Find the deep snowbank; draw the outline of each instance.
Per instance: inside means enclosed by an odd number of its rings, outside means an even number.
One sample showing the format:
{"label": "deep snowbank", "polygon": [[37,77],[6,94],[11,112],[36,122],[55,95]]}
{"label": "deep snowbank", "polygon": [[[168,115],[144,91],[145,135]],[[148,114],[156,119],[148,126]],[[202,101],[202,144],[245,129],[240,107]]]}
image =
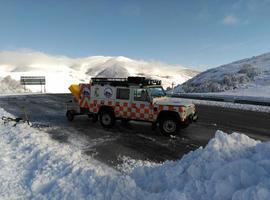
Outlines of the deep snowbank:
{"label": "deep snowbank", "polygon": [[[79,150],[52,140],[47,134],[29,127],[25,124],[19,124],[14,127],[11,123],[5,124],[0,121],[0,193],[1,199],[14,199],[18,198],[29,199],[141,199],[264,199],[270,199],[270,143],[261,143],[238,133],[230,135],[218,131],[214,137],[205,148],[201,148],[184,156],[181,160],[166,162],[160,165],[151,165],[136,167],[130,173],[123,175],[82,154]],[[0,109],[0,116],[9,114]]]}

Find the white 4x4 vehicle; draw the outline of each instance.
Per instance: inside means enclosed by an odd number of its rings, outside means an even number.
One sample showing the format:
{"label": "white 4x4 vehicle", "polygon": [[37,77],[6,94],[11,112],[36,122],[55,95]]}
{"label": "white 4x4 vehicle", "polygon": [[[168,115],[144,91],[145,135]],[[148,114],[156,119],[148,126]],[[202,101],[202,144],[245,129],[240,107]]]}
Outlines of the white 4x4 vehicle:
{"label": "white 4x4 vehicle", "polygon": [[85,84],[73,85],[69,88],[73,94],[78,104],[78,108],[69,105],[66,114],[68,120],[72,121],[75,115],[86,114],[95,120],[99,120],[102,126],[108,128],[112,127],[117,119],[121,119],[125,121],[132,120],[151,122],[154,128],[158,124],[162,133],[166,135],[173,135],[177,133],[180,128],[185,128],[193,121],[197,121],[197,114],[194,104],[186,103],[177,98],[173,98],[167,97],[161,85],[161,81],[148,79],[141,77],[129,77],[127,78],[92,78],[90,84]]}

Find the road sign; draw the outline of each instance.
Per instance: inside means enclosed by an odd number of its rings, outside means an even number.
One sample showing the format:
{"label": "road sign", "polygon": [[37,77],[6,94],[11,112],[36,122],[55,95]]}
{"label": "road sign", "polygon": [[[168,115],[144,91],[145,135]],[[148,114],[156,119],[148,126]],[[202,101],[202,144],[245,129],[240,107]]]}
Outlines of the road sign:
{"label": "road sign", "polygon": [[24,85],[24,87],[27,85],[40,85],[41,87],[41,93],[42,91],[42,85],[44,88],[44,92],[46,91],[45,84],[46,86],[46,81],[45,76],[21,76],[20,81],[21,85]]}

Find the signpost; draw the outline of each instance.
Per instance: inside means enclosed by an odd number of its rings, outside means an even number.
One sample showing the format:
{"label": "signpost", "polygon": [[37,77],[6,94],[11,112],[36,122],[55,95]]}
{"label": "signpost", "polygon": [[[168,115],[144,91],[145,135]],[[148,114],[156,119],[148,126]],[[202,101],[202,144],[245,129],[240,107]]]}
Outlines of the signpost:
{"label": "signpost", "polygon": [[46,92],[46,81],[45,76],[21,76],[20,81],[21,85],[23,85],[26,90],[26,85],[40,85],[41,87],[41,94],[43,91]]}

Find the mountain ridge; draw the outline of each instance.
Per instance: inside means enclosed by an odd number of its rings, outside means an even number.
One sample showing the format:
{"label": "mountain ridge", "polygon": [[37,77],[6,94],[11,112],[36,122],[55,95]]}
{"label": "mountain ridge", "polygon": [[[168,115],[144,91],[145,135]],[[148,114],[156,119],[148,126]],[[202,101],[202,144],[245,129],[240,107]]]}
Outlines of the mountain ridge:
{"label": "mountain ridge", "polygon": [[230,64],[225,64],[215,68],[212,68],[201,73],[188,80],[182,84],[175,87],[174,92],[176,93],[181,92],[194,93],[217,92],[221,92],[246,89],[263,86],[270,86],[270,53],[265,53],[260,55],[259,55],[229,63]]}
{"label": "mountain ridge", "polygon": [[0,72],[2,77],[9,75],[14,79],[19,80],[21,75],[42,75],[46,76],[47,82],[47,91],[52,92],[68,92],[69,85],[73,83],[85,82],[89,82],[91,77],[100,76],[104,77],[113,76],[112,78],[123,78],[127,76],[145,76],[149,78],[161,79],[165,88],[172,85],[172,83],[177,84],[182,83],[197,74],[197,71],[180,66],[173,65],[157,62],[149,62],[141,60],[136,60],[122,56],[118,56],[114,57],[110,56],[91,56],[79,58],[72,58],[65,56],[54,56],[40,52],[24,51],[6,51],[4,52],[0,52]]}

